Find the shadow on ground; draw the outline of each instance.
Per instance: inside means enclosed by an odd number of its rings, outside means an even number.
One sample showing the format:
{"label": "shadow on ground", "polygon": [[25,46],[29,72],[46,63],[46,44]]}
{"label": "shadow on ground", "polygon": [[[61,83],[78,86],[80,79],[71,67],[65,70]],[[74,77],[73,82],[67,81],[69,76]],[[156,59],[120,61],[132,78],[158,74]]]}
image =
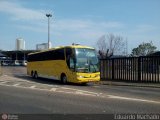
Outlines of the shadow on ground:
{"label": "shadow on ground", "polygon": [[25,81],[30,81],[43,84],[50,85],[54,85],[52,84],[56,85],[60,85],[63,86],[67,85],[80,86],[91,86],[94,84],[92,83],[82,84],[70,83],[64,84],[60,82],[62,81],[50,79],[45,78],[41,78],[39,77],[36,79],[31,77],[27,75],[23,75],[19,76],[20,75],[14,75],[15,78],[19,78]]}

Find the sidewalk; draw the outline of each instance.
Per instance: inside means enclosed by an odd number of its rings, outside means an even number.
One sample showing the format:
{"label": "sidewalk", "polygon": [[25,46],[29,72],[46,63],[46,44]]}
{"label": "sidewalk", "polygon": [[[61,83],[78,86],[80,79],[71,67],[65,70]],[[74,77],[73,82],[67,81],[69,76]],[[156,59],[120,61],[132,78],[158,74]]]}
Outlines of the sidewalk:
{"label": "sidewalk", "polygon": [[145,82],[147,83],[138,82],[124,81],[118,81],[112,80],[114,81],[108,80],[102,80],[96,84],[104,85],[117,86],[126,86],[141,87],[149,87],[156,88],[160,88],[160,83],[149,83]]}

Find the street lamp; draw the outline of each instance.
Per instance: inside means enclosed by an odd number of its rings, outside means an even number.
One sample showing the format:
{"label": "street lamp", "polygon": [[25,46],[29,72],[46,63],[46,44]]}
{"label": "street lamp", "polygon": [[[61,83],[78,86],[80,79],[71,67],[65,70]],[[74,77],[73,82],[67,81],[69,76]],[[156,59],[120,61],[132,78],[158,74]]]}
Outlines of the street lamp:
{"label": "street lamp", "polygon": [[50,19],[49,18],[53,16],[50,14],[46,14],[46,17],[48,17],[48,50],[50,47]]}

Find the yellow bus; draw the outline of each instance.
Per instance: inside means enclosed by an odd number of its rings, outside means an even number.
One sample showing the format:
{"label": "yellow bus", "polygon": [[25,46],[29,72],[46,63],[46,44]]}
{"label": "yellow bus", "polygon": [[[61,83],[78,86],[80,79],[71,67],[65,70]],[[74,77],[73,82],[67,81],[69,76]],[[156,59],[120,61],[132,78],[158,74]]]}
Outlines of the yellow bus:
{"label": "yellow bus", "polygon": [[95,49],[91,47],[78,45],[73,45],[69,46],[66,46],[54,48],[47,50],[42,51],[28,54],[27,70],[27,74],[35,78],[41,77],[46,78],[57,80],[59,80],[64,84],[68,82],[77,83],[81,83],[96,82],[100,80],[99,63],[99,62]]}

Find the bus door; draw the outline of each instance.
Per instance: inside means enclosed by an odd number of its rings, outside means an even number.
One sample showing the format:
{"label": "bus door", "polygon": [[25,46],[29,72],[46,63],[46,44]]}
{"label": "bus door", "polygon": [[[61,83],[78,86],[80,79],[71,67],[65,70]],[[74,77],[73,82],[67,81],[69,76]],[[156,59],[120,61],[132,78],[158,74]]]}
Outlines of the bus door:
{"label": "bus door", "polygon": [[67,76],[69,81],[74,81],[75,77],[76,79],[75,66],[75,54],[74,49],[68,48],[66,48],[66,61],[68,69],[66,72]]}

